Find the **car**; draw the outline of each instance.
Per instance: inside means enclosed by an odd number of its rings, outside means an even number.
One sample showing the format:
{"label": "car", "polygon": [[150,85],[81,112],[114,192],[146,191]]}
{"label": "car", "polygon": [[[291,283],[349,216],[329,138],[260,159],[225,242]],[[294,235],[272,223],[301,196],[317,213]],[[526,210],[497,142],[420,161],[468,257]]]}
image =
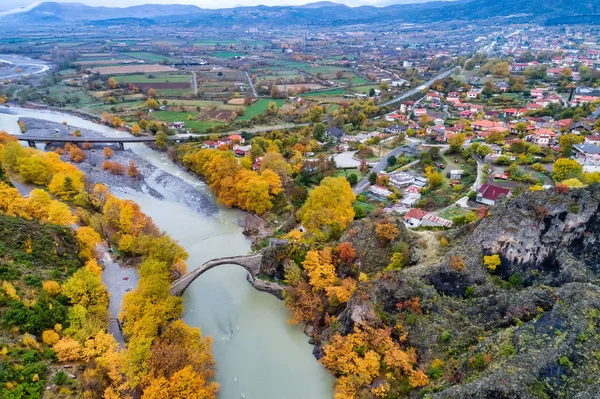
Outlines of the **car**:
{"label": "car", "polygon": [[445,169],[445,165],[443,163],[439,163],[438,166],[440,169]]}

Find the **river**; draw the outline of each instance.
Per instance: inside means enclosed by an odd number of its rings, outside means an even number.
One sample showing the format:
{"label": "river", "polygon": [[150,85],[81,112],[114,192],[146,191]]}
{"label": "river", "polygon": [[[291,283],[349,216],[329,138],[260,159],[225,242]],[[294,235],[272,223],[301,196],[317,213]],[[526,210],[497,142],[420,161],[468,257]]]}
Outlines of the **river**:
{"label": "river", "polygon": [[[258,399],[323,399],[332,397],[333,377],[312,357],[312,346],[308,344],[308,338],[299,326],[291,326],[286,322],[290,316],[282,301],[269,294],[257,291],[246,281],[246,271],[239,266],[225,265],[210,270],[194,281],[184,295],[184,319],[189,325],[201,327],[203,335],[211,336],[213,340],[213,352],[217,365],[217,380],[220,385],[219,399],[251,398]],[[135,200],[144,212],[150,216],[158,226],[181,244],[189,252],[188,269],[192,270],[206,261],[216,257],[247,254],[250,250],[250,244],[243,234],[239,222],[242,212],[219,206],[219,212],[211,216],[198,213],[167,195],[162,199],[137,192],[114,192],[118,197]],[[107,136],[124,135],[125,133],[68,114],[12,107],[8,109],[0,108],[0,129],[19,135],[18,117],[36,118],[60,123],[64,121],[73,126],[97,131]],[[131,144],[126,147],[164,171],[188,182],[214,201],[214,196],[203,182],[179,168],[163,155],[141,144]],[[105,274],[115,273],[113,299],[121,296],[126,286],[122,277],[124,273],[112,268],[105,270]],[[111,289],[110,274],[104,277]],[[131,286],[136,279],[131,278]]]}

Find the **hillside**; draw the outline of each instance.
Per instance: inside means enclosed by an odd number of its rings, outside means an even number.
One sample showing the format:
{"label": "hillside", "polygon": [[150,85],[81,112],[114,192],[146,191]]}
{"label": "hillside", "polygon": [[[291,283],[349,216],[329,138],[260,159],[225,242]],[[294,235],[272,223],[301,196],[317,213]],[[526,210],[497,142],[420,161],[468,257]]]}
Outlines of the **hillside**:
{"label": "hillside", "polygon": [[555,2],[549,2],[538,0],[523,2],[516,0],[460,0],[453,2],[438,1],[434,2],[406,4],[394,4],[383,7],[367,6],[354,7],[328,2],[315,3],[303,6],[264,6],[240,7],[225,9],[202,9],[195,6],[177,5],[145,5],[123,8],[93,7],[77,3],[63,3],[45,2],[22,12],[0,14],[0,19],[10,23],[41,23],[45,24],[88,21],[109,21],[115,25],[122,23],[126,17],[129,24],[132,19],[139,19],[142,24],[154,23],[193,26],[200,25],[222,27],[238,24],[260,24],[276,26],[295,25],[316,25],[335,26],[362,23],[371,23],[395,21],[414,22],[437,22],[457,20],[474,20],[500,17],[533,22],[544,23],[549,20],[556,22],[556,18],[574,17],[588,19],[600,13],[600,3],[592,1],[562,0]]}
{"label": "hillside", "polygon": [[[359,283],[349,302],[331,315],[331,325],[325,328],[318,318],[305,329],[316,341],[315,354],[319,359],[325,355],[323,349],[341,336],[355,335],[356,327],[365,331],[390,331],[399,343],[416,351],[416,366],[429,376],[429,384],[411,393],[411,397],[452,398],[588,398],[600,394],[600,327],[598,320],[600,305],[600,256],[597,250],[600,244],[600,184],[586,189],[567,192],[530,192],[491,208],[489,215],[478,222],[450,232],[408,232],[400,222],[397,238],[387,246],[381,246],[373,232],[377,222],[369,218],[355,221],[340,240],[349,242],[356,251],[356,258],[351,268],[337,267],[340,274],[364,272],[373,278]],[[385,272],[384,268],[392,252],[402,250],[406,260],[403,270]],[[388,379],[390,397],[399,397],[411,391],[404,380]],[[271,276],[281,278],[281,268],[273,266],[281,256],[269,257]],[[498,255],[500,264],[495,268],[486,267],[484,256]],[[449,245],[440,244],[442,236],[448,240]],[[290,251],[293,257],[298,251]]]}

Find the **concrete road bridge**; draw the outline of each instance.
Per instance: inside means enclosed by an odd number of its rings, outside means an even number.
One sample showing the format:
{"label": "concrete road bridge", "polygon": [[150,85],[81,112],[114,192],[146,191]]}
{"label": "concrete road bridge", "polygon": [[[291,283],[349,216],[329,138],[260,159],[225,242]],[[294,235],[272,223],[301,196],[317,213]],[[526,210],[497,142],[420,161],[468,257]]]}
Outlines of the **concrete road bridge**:
{"label": "concrete road bridge", "polygon": [[[51,143],[72,143],[76,144],[91,143],[115,143],[122,149],[124,149],[124,143],[137,143],[156,142],[156,136],[143,136],[135,137],[137,136],[123,137],[65,137],[43,136],[35,136],[24,134],[22,135],[12,135],[20,141],[26,141],[30,147],[35,147],[36,142]],[[188,139],[190,135],[185,134],[181,135],[168,136],[168,140],[176,141]]]}

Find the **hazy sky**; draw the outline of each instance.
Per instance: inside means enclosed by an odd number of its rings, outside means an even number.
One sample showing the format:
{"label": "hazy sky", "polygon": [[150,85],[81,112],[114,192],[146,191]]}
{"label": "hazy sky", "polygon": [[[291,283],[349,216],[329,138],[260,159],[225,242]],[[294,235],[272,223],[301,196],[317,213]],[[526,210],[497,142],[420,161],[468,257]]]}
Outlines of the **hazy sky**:
{"label": "hazy sky", "polygon": [[[252,6],[260,4],[267,5],[295,5],[316,2],[321,0],[222,0],[218,1],[210,0],[87,0],[75,1],[71,0],[70,2],[78,2],[95,6],[124,7],[134,5],[154,3],[161,4],[192,4],[204,8],[222,8],[238,6]],[[26,6],[38,2],[34,0],[2,0],[0,3],[0,10],[6,10]],[[332,1],[346,4],[352,6],[363,4],[375,4],[380,2],[380,0],[332,0]],[[67,2],[62,0],[46,0],[48,1]]]}

